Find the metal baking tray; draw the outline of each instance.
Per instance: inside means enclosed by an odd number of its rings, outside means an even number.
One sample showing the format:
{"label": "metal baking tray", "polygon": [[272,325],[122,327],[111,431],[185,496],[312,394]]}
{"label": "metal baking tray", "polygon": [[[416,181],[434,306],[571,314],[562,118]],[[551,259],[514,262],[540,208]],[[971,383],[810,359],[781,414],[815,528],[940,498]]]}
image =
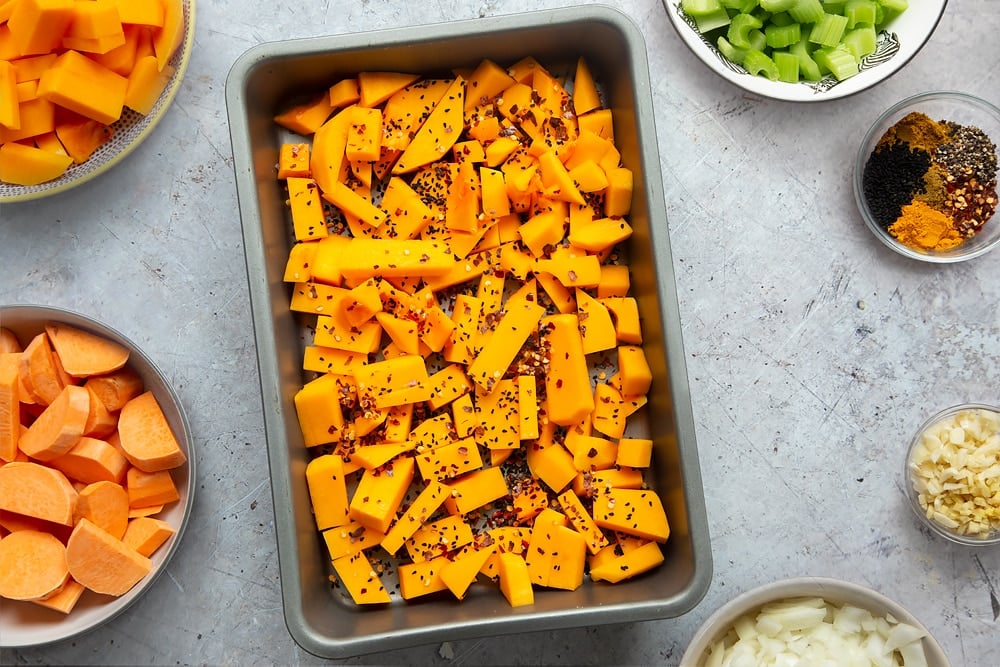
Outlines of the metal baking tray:
{"label": "metal baking tray", "polygon": [[[236,61],[227,80],[226,93],[260,374],[285,619],[292,637],[304,649],[319,656],[338,658],[446,640],[677,617],[691,610],[706,593],[712,576],[712,555],[680,327],[644,41],[636,25],[619,11],[599,6],[584,6],[371,32],[267,43],[251,48]],[[292,397],[302,384],[301,353],[306,335],[303,323],[289,309],[291,285],[281,282],[290,242],[283,184],[276,179],[277,150],[287,135],[272,118],[307,93],[321,91],[339,79],[367,70],[401,70],[428,75],[446,75],[456,68],[472,68],[485,57],[506,66],[530,54],[552,70],[584,56],[602,86],[615,117],[615,141],[635,178],[635,194],[629,220],[635,231],[627,246],[634,290],[643,320],[645,350],[655,377],[644,416],[655,448],[651,484],[664,500],[673,533],[663,548],[666,564],[637,579],[613,585],[586,583],[575,591],[537,591],[534,605],[512,609],[497,590],[469,596],[461,602],[443,596],[409,602],[400,600],[375,608],[359,608],[328,586],[330,563],[312,516],[304,475],[309,453],[303,445]]]}

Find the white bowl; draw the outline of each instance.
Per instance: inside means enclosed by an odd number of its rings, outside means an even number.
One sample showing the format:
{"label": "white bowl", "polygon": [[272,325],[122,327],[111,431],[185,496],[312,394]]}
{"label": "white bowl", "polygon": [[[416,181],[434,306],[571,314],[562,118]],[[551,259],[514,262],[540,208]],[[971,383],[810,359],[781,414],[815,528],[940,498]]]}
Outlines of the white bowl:
{"label": "white bowl", "polygon": [[860,73],[839,82],[830,75],[817,82],[785,83],[750,74],[741,66],[730,61],[721,54],[715,44],[709,41],[696,29],[692,20],[682,11],[680,0],[662,0],[670,21],[683,41],[705,65],[724,79],[752,93],[774,99],[798,102],[817,102],[842,98],[864,90],[884,80],[899,70],[917,54],[932,34],[944,11],[948,0],[911,0],[909,7],[879,34],[877,51],[863,59]]}
{"label": "white bowl", "polygon": [[890,615],[897,621],[909,624],[926,633],[922,640],[928,667],[950,667],[950,663],[940,646],[918,619],[896,602],[869,588],[842,580],[820,577],[798,577],[773,582],[744,593],[728,602],[712,614],[708,618],[696,632],[680,662],[680,667],[702,667],[709,648],[730,630],[736,620],[746,614],[753,613],[767,603],[802,597],[818,597],[837,605],[849,604],[867,610],[876,616]]}
{"label": "white bowl", "polygon": [[182,0],[184,16],[184,35],[181,43],[169,62],[175,69],[169,82],[150,113],[145,116],[127,108],[123,110],[121,118],[111,126],[114,131],[112,138],[95,150],[88,160],[81,164],[73,164],[57,179],[36,185],[26,186],[0,181],[0,204],[34,200],[62,192],[83,184],[104,173],[120,162],[136,148],[149,135],[165,114],[180,88],[190,57],[194,41],[195,9],[195,0]]}
{"label": "white bowl", "polygon": [[176,395],[154,363],[130,340],[115,330],[89,317],[60,308],[32,305],[0,305],[0,326],[13,331],[24,346],[36,334],[44,331],[45,322],[57,322],[83,329],[126,346],[130,351],[128,364],[142,377],[146,389],[152,391],[163,411],[187,458],[186,463],[171,471],[180,499],[168,505],[154,517],[168,522],[175,532],[151,557],[154,569],[123,596],[113,597],[85,591],[71,612],[66,615],[29,602],[0,600],[0,648],[38,646],[68,639],[90,631],[118,616],[150,589],[178,548],[193,505],[196,473],[195,453],[185,413]]}

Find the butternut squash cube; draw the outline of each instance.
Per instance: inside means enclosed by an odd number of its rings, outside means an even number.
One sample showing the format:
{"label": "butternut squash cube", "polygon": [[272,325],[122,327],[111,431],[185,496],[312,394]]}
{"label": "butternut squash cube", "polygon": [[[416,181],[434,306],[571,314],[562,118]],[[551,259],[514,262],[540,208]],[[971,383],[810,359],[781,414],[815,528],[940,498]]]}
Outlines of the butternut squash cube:
{"label": "butternut squash cube", "polygon": [[322,531],[347,524],[349,520],[349,506],[343,460],[339,454],[324,454],[310,461],[306,468],[306,479],[317,528]]}
{"label": "butternut squash cube", "polygon": [[120,118],[128,86],[127,79],[76,51],[70,50],[62,53],[39,80],[38,93],[39,98],[47,100],[104,124],[111,125]]}
{"label": "butternut squash cube", "polygon": [[463,599],[469,587],[475,580],[480,571],[496,550],[495,545],[479,548],[470,545],[465,548],[453,559],[442,567],[440,573],[441,579],[457,599]]}
{"label": "butternut squash cube", "polygon": [[595,523],[601,527],[659,542],[666,542],[670,533],[668,521],[660,498],[654,491],[645,489],[631,489],[614,488],[598,493],[594,500],[592,513]]}
{"label": "butternut squash cube", "polygon": [[15,52],[22,56],[42,54],[55,50],[61,43],[64,34],[72,22],[75,15],[75,0],[19,0],[14,6],[7,24],[10,31],[10,42]]}
{"label": "butternut squash cube", "polygon": [[381,533],[387,533],[413,478],[415,466],[412,458],[404,456],[396,459],[384,468],[365,471],[350,502],[350,518]]}
{"label": "butternut squash cube", "polygon": [[174,72],[174,68],[169,65],[159,68],[156,58],[152,56],[147,56],[138,59],[128,77],[128,85],[124,101],[125,106],[143,115],[149,115],[153,110],[162,93],[167,87]]}
{"label": "butternut squash cube", "polygon": [[[630,551],[620,556],[609,558],[599,564],[591,563],[590,576],[595,581],[607,581],[613,584],[650,570],[659,565],[665,560],[663,554],[656,541],[648,541],[638,548]],[[608,550],[614,547],[607,547]]]}
{"label": "butternut squash cube", "polygon": [[293,399],[305,446],[310,447],[339,441],[345,424],[340,402],[341,394],[340,384],[337,376],[331,373],[327,373],[305,384],[295,395]]}
{"label": "butternut squash cube", "polygon": [[446,486],[437,481],[432,480],[425,486],[406,510],[392,525],[381,541],[382,546],[389,554],[395,554],[404,544],[408,539],[412,537],[437,510],[443,503],[450,491]]}
{"label": "butternut squash cube", "polygon": [[66,155],[61,155],[22,144],[10,142],[0,146],[0,180],[13,184],[30,186],[46,182],[61,176],[72,163],[72,158]]}
{"label": "butternut squash cube", "polygon": [[534,603],[533,589],[527,566],[524,559],[519,555],[512,553],[505,552],[499,554],[497,567],[500,583],[500,589],[504,596],[512,607],[526,606]]}
{"label": "butternut squash cube", "polygon": [[355,521],[351,521],[343,525],[322,531],[323,536],[329,555],[332,560],[355,554],[379,545],[384,537],[384,535]]}
{"label": "butternut squash cube", "polygon": [[358,604],[374,604],[391,602],[391,598],[364,552],[360,550],[354,553],[333,560],[332,564],[340,580],[348,591],[353,601]]}
{"label": "butternut squash cube", "polygon": [[496,467],[490,467],[469,473],[447,484],[451,492],[445,502],[446,509],[452,514],[465,514],[509,494],[508,486],[500,468]]}
{"label": "butternut squash cube", "polygon": [[447,586],[441,576],[441,571],[449,561],[446,557],[442,556],[430,560],[400,565],[397,568],[399,579],[400,593],[403,599],[408,600],[440,591],[445,590]]}

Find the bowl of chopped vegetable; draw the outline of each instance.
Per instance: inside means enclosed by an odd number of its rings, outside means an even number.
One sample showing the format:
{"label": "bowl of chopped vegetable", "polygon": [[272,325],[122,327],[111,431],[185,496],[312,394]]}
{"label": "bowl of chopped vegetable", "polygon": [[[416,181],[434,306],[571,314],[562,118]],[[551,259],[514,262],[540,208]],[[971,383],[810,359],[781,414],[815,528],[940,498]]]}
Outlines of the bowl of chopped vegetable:
{"label": "bowl of chopped vegetable", "polygon": [[856,664],[948,667],[950,663],[940,646],[918,619],[898,603],[870,588],[846,581],[821,577],[798,577],[773,582],[744,593],[726,603],[711,615],[696,632],[681,660],[682,667],[713,667],[732,664]]}
{"label": "bowl of chopped vegetable", "polygon": [[858,150],[853,178],[855,199],[864,222],[881,242],[906,257],[928,262],[945,263],[962,261],[983,255],[1000,243],[1000,223],[997,219],[998,142],[1000,138],[1000,107],[966,93],[950,91],[932,91],[918,94],[902,100],[881,114],[866,134]]}
{"label": "bowl of chopped vegetable", "polygon": [[909,446],[905,464],[905,489],[912,508],[920,522],[936,534],[956,543],[971,546],[1000,545],[1000,478],[996,475],[1000,466],[1000,407],[971,403],[954,406],[938,412],[921,425]]}
{"label": "bowl of chopped vegetable", "polygon": [[836,0],[662,0],[669,18],[681,39],[704,64],[721,77],[750,92],[775,99],[800,102],[818,102],[840,98],[862,91],[884,80],[899,70],[916,55],[932,34],[944,11],[948,0]]}
{"label": "bowl of chopped vegetable", "polygon": [[0,541],[0,649],[45,645],[83,635],[123,613],[149,590],[177,552],[193,506],[196,457],[184,409],[170,384],[148,356],[120,332],[86,315],[53,306],[0,304]]}
{"label": "bowl of chopped vegetable", "polygon": [[[28,201],[54,195],[89,182],[121,162],[148,137],[166,113],[180,89],[194,44],[195,0],[165,0],[159,3],[70,3],[69,11],[45,11],[40,18],[35,3],[8,3],[7,34],[0,46],[0,95],[16,82],[19,104],[0,110],[0,204]],[[43,22],[49,39],[24,46],[39,21]]]}

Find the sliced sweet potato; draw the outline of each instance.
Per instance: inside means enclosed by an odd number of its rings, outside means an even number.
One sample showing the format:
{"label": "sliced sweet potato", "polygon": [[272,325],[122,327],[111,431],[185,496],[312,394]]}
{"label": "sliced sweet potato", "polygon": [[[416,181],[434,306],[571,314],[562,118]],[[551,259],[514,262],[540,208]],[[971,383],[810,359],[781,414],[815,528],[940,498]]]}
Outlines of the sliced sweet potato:
{"label": "sliced sweet potato", "polygon": [[103,594],[119,596],[127,592],[152,570],[152,562],[87,519],[82,517],[77,523],[66,545],[66,557],[69,573],[73,578],[88,589]]}
{"label": "sliced sweet potato", "polygon": [[102,481],[120,484],[124,479],[129,463],[119,451],[105,440],[85,436],[80,438],[76,445],[63,455],[47,462],[48,465],[62,471],[68,478],[87,484]]}
{"label": "sliced sweet potato", "polygon": [[19,364],[19,371],[21,382],[35,401],[42,404],[47,405],[54,401],[65,385],[64,380],[57,367],[48,337],[45,333],[38,333],[29,343],[23,352]]}
{"label": "sliced sweet potato", "polygon": [[35,604],[66,614],[68,614],[75,606],[85,589],[83,586],[71,578],[68,578],[66,582],[60,590],[44,599],[32,600]]}
{"label": "sliced sweet potato", "polygon": [[119,418],[118,431],[123,452],[132,465],[147,473],[170,469],[183,464],[187,459],[164,414],[153,392],[148,391],[128,401],[122,409]]}
{"label": "sliced sweet potato", "polygon": [[75,445],[83,433],[89,413],[90,394],[84,387],[70,385],[65,387],[29,427],[26,433],[20,438],[19,447],[28,456],[41,461],[48,461],[63,455]]}
{"label": "sliced sweet potato", "polygon": [[90,393],[90,409],[83,433],[86,436],[98,438],[106,438],[116,431],[117,427],[117,414],[111,413],[100,399],[95,391],[90,387],[84,384],[84,388]]}
{"label": "sliced sweet potato", "polygon": [[121,369],[128,362],[129,350],[125,347],[104,337],[64,324],[51,322],[46,324],[45,329],[52,346],[67,373],[75,377],[106,374]]}
{"label": "sliced sweet potato", "polygon": [[45,532],[29,530],[25,530],[12,533],[0,541],[0,597],[16,600],[36,600],[45,598],[60,590],[67,581],[69,574],[67,563],[66,548],[57,538]]}
{"label": "sliced sweet potato", "polygon": [[15,461],[0,466],[0,509],[65,525],[72,525],[78,497],[76,491],[62,472],[34,462],[19,462]]}
{"label": "sliced sweet potato", "polygon": [[128,494],[122,486],[113,482],[105,481],[100,481],[87,485],[79,494],[76,514],[77,520],[85,517],[117,539],[122,538],[128,525],[129,498]]}
{"label": "sliced sweet potato", "polygon": [[168,470],[152,472],[145,472],[138,468],[132,467],[126,472],[126,485],[130,507],[135,508],[154,506],[161,506],[179,499],[179,493]]}
{"label": "sliced sweet potato", "polygon": [[17,454],[20,431],[20,385],[18,371],[19,353],[0,353],[0,461],[13,461]]}
{"label": "sliced sweet potato", "polygon": [[143,390],[143,380],[130,366],[126,366],[116,371],[106,374],[90,376],[85,382],[85,386],[89,387],[100,399],[109,412],[114,412],[120,411],[127,401],[141,394]]}
{"label": "sliced sweet potato", "polygon": [[142,555],[148,557],[152,555],[175,531],[171,525],[165,521],[151,517],[139,517],[130,521],[122,539],[125,544],[133,548]]}
{"label": "sliced sweet potato", "polygon": [[0,326],[0,353],[19,353],[23,351],[23,349],[17,336],[9,329]]}

